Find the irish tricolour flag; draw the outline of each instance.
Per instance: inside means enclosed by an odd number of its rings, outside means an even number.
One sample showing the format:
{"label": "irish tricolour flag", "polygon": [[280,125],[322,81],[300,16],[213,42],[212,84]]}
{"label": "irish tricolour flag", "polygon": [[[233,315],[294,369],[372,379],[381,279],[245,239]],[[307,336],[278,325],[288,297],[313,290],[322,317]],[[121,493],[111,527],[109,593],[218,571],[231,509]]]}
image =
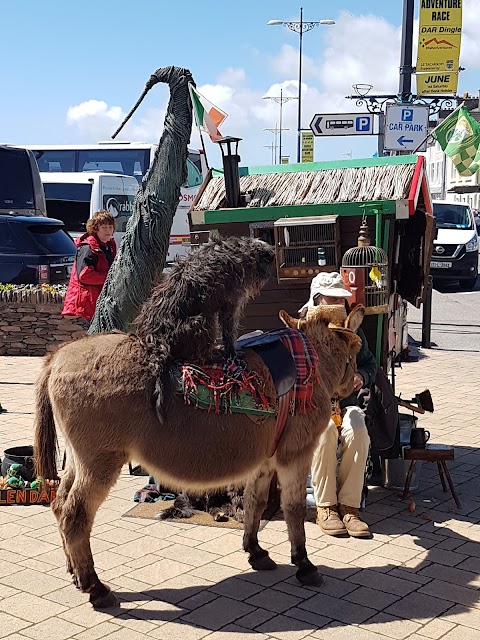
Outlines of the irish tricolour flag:
{"label": "irish tricolour flag", "polygon": [[196,89],[191,83],[189,86],[196,123],[198,127],[209,135],[212,142],[216,142],[223,137],[218,128],[226,118],[227,114],[214,105],[196,90]]}

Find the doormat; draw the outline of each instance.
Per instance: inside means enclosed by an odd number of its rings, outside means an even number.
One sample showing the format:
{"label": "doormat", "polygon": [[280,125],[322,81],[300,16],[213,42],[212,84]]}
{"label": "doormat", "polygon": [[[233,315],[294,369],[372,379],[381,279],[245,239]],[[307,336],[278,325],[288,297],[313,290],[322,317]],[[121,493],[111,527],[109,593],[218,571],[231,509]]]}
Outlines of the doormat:
{"label": "doormat", "polygon": [[[147,519],[151,519],[160,522],[190,524],[231,529],[236,529],[243,530],[243,524],[231,518],[226,521],[215,521],[211,515],[207,512],[199,511],[195,511],[194,515],[188,518],[175,518],[163,520],[158,520],[157,516],[164,510],[172,506],[174,501],[159,501],[151,503],[141,503],[137,504],[131,509],[125,513],[123,517]],[[267,508],[259,526],[260,531],[274,515],[278,510],[279,504]]]}

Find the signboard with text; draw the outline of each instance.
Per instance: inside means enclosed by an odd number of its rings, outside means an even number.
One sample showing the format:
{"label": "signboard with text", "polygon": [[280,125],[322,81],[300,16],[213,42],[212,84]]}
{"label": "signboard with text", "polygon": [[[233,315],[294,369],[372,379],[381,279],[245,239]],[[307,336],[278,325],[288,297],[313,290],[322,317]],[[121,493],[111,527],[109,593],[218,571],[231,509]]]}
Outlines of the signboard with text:
{"label": "signboard with text", "polygon": [[420,0],[418,53],[416,67],[418,95],[430,94],[453,93],[457,92],[459,63],[462,29],[462,8],[463,0]]}
{"label": "signboard with text", "polygon": [[[392,151],[412,151],[425,149],[425,140],[428,134],[429,109],[428,105],[415,105],[411,106],[403,105],[387,105],[386,113],[384,143],[384,149]],[[421,145],[421,149],[416,149]]]}
{"label": "signboard with text", "polygon": [[301,162],[314,162],[314,137],[313,132],[307,131],[301,131]]}
{"label": "signboard with text", "polygon": [[373,114],[367,113],[338,113],[336,114],[315,114],[310,124],[310,128],[315,136],[339,136],[362,135],[373,135]]}

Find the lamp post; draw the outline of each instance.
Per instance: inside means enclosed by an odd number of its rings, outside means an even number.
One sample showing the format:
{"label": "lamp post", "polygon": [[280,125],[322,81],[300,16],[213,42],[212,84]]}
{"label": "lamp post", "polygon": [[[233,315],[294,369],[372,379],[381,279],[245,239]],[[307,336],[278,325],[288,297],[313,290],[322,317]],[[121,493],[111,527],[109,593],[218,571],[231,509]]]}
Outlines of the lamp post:
{"label": "lamp post", "polygon": [[289,129],[283,129],[282,126],[283,104],[292,100],[298,99],[298,97],[283,96],[283,87],[280,90],[280,96],[264,96],[263,99],[270,100],[274,101],[280,105],[280,112],[279,119],[280,123],[279,128],[279,150],[278,163],[281,163],[282,151],[282,130],[286,131]]}
{"label": "lamp post", "polygon": [[277,128],[277,125],[275,125],[275,128],[265,128],[262,130],[272,132],[274,136],[275,160],[271,164],[277,164],[277,159],[276,155],[278,146],[277,145],[277,134],[279,134],[280,146],[280,151],[278,159],[278,163],[281,163],[281,158],[282,142],[281,144],[282,136],[282,131],[289,131],[289,128]]}
{"label": "lamp post", "polygon": [[298,136],[297,145],[297,162],[300,162],[301,158],[301,96],[302,74],[302,45],[303,33],[311,30],[319,25],[331,25],[336,24],[334,20],[327,19],[318,21],[306,22],[303,21],[303,8],[300,8],[300,21],[269,20],[266,24],[271,26],[282,25],[299,34],[299,70],[298,103],[298,115],[297,132]]}

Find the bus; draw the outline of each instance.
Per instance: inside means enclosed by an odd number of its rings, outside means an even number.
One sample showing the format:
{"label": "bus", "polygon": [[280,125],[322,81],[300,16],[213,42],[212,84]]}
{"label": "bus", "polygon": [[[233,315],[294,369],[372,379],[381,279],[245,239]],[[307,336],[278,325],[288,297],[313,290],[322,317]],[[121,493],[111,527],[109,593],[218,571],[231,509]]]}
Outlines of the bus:
{"label": "bus", "polygon": [[[112,141],[104,141],[96,144],[74,145],[17,145],[33,151],[41,173],[54,172],[105,172],[135,177],[140,184],[152,162],[158,145],[144,142]],[[202,183],[207,171],[204,153],[200,150],[188,149],[186,182],[182,185],[179,204],[175,215],[171,232],[167,262],[171,262],[175,257],[188,251],[190,247],[190,235],[188,221],[188,211]]]}

